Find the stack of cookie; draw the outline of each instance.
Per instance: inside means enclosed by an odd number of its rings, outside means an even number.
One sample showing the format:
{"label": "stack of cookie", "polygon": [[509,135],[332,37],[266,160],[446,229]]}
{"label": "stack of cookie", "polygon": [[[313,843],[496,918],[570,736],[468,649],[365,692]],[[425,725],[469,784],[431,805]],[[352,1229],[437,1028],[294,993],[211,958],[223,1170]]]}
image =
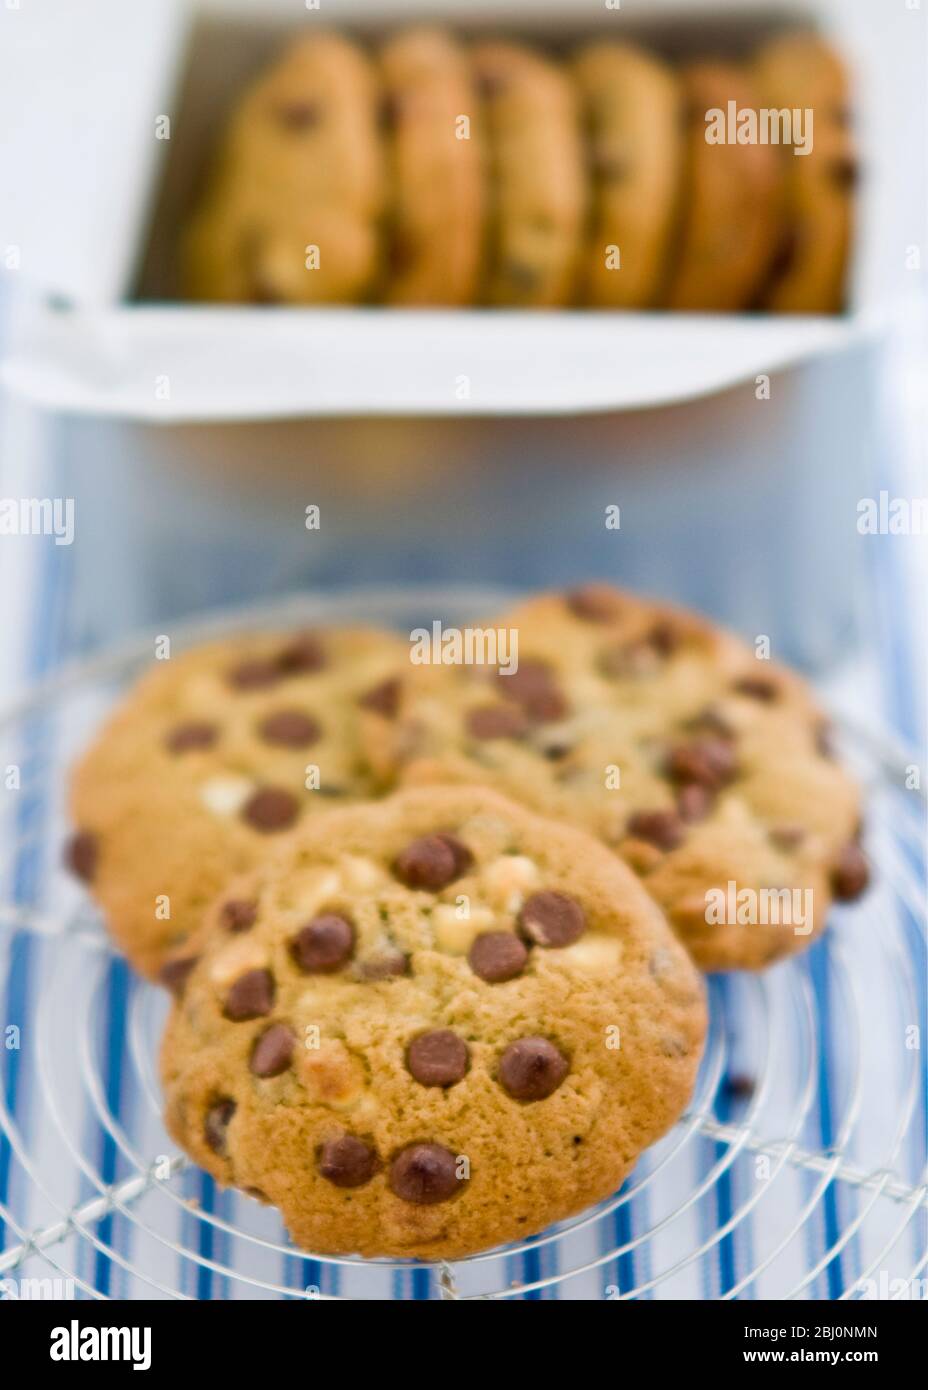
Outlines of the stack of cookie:
{"label": "stack of cookie", "polygon": [[70,863],[100,900],[114,936],[136,967],[175,992],[162,1058],[170,1133],[215,1177],[279,1206],[297,1243],[320,1252],[449,1258],[529,1235],[613,1192],[641,1152],[678,1118],[693,1088],[707,1020],[698,968],[759,967],[802,948],[823,926],[831,898],[853,898],[867,885],[856,789],[834,760],[820,713],[802,682],[694,616],[596,585],[531,600],[496,623],[517,643],[508,666],[411,664],[409,644],[388,633],[356,629],[250,636],[197,649],[159,665],[119,709],[75,772]]}
{"label": "stack of cookie", "polygon": [[185,291],[193,299],[302,305],[380,303],[396,306],[490,306],[833,313],[843,308],[856,175],[845,70],[833,51],[812,32],[787,33],[742,62],[701,59],[673,69],[658,57],[626,43],[602,40],[565,57],[509,40],[462,43],[444,30],[414,29],[387,40],[375,53],[332,31],[301,38],[249,90],[231,120],[206,191],[184,242]]}

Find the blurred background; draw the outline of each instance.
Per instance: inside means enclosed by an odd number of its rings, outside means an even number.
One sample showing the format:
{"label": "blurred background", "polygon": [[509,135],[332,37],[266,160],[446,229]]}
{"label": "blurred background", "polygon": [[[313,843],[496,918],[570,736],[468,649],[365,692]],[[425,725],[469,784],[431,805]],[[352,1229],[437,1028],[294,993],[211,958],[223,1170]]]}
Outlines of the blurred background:
{"label": "blurred background", "polygon": [[[76,10],[55,0],[3,10],[4,229],[0,227],[4,396],[0,460],[3,495],[74,498],[74,544],[56,547],[44,537],[2,537],[6,604],[36,601],[44,569],[57,573],[56,653],[95,648],[149,623],[303,588],[469,581],[533,587],[602,576],[701,608],[825,679],[849,665],[895,685],[892,701],[913,736],[912,711],[921,701],[919,565],[925,538],[859,534],[861,498],[924,496],[925,257],[925,13],[900,4],[890,16],[878,1],[714,4],[709,0],[627,0],[607,24],[669,53],[734,51],[797,19],[821,26],[848,61],[863,168],[848,314],[833,322],[737,316],[538,314],[526,340],[512,324],[520,315],[468,313],[477,335],[459,342],[461,363],[493,362],[493,405],[437,403],[426,375],[430,357],[456,353],[460,315],[336,311],[332,316],[243,308],[216,320],[197,307],[162,306],[137,292],[157,282],[158,245],[171,243],[172,188],[203,165],[203,144],[246,77],[289,32],[313,21],[291,0],[121,5],[91,0]],[[602,5],[510,4],[434,2],[409,9],[471,28],[541,33],[557,44],[603,29]],[[555,414],[525,409],[526,378],[543,402],[547,386],[573,379],[577,400],[594,374],[597,399],[622,408],[570,411],[561,390]],[[375,0],[339,0],[326,18],[378,33],[384,22]],[[377,409],[378,373],[390,374],[422,410]],[[273,396],[281,361],[274,334],[286,342],[294,379]],[[152,139],[153,119],[167,111],[176,121],[170,142]],[[161,373],[173,378],[173,399],[156,400]],[[320,508],[320,529],[306,530],[306,507]],[[608,506],[620,508],[620,529],[605,527]],[[36,620],[11,613],[7,633]],[[339,397],[325,398],[326,363]],[[15,684],[19,659],[12,654],[4,669]]]}

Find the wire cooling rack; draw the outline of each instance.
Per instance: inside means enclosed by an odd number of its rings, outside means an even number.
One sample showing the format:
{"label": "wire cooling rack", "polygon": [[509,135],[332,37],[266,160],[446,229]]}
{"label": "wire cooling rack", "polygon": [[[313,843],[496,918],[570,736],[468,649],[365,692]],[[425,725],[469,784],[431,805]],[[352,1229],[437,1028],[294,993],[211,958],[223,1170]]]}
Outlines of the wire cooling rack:
{"label": "wire cooling rack", "polygon": [[[2,857],[0,883],[0,1297],[385,1299],[666,1298],[925,1298],[928,1285],[928,1186],[925,1179],[925,794],[912,786],[916,759],[883,738],[842,726],[843,751],[867,787],[867,850],[876,868],[876,885],[859,905],[835,909],[830,932],[805,955],[759,975],[712,980],[710,1037],[691,1108],[610,1200],[534,1239],[453,1264],[330,1259],[293,1249],[274,1211],[217,1186],[176,1151],[161,1126],[155,1057],[167,1001],[111,954],[100,921],[82,893],[59,868],[67,767],[102,714],[152,652],[153,633],[118,651],[72,668],[45,683],[0,721]],[[295,599],[169,631],[177,645],[232,628],[301,622],[364,620],[407,629],[437,620],[458,625],[494,611],[501,594],[358,592],[323,602]]]}

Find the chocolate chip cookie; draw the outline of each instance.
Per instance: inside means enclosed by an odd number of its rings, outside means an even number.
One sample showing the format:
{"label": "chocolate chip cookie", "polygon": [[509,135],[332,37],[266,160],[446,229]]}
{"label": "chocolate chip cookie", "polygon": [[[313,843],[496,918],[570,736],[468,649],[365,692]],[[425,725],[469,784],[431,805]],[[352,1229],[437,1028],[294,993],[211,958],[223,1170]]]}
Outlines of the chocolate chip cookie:
{"label": "chocolate chip cookie", "polygon": [[545,821],[485,789],[444,787],[400,793],[376,805],[348,807],[305,821],[280,851],[221,895],[176,971],[178,997],[163,1040],[162,1071],[170,1133],[217,1181],[237,1186],[278,1206],[297,1245],[321,1253],[455,1258],[535,1233],[615,1191],[643,1149],[671,1127],[691,1095],[704,1036],[705,1012],[700,978],[654,905],[623,864],[588,835]]}
{"label": "chocolate chip cookie", "polygon": [[485,157],[480,103],[466,49],[443,30],[422,28],[408,31],[386,43],[380,56],[385,89],[389,154],[393,181],[390,268],[386,299],[396,305],[441,306],[469,305],[474,301],[482,269],[482,248],[485,218]]}
{"label": "chocolate chip cookie", "polygon": [[807,126],[812,112],[810,152],[795,154],[796,141],[781,148],[786,192],[785,222],[763,299],[765,307],[784,313],[834,313],[843,309],[855,194],[859,171],[851,124],[848,76],[840,59],[818,35],[803,32],[784,35],[770,42],[760,52],[755,63],[755,84],[765,106],[778,110],[801,111]]}
{"label": "chocolate chip cookie", "polygon": [[720,62],[688,64],[681,73],[688,123],[687,153],[679,244],[674,253],[667,302],[670,309],[727,312],[754,307],[780,241],[783,212],[783,171],[778,149],[768,144],[736,142],[730,129],[728,143],[711,143],[707,138],[713,128],[708,119],[714,111],[727,113],[729,101],[739,110],[756,111],[760,104],[758,89],[747,69]]}
{"label": "chocolate chip cookie", "polygon": [[379,777],[414,783],[481,780],[540,812],[594,832],[637,872],[702,969],[758,968],[801,949],[823,928],[831,900],[855,897],[867,884],[867,863],[857,842],[860,810],[858,790],[830,754],[824,718],[801,679],[694,615],[595,583],[566,594],[536,597],[496,621],[518,636],[518,669],[508,676],[486,666],[412,667],[402,682],[393,715],[367,713],[374,723],[364,734]]}
{"label": "chocolate chip cookie", "polygon": [[587,200],[584,160],[577,97],[565,71],[541,54],[514,43],[488,42],[475,46],[473,62],[485,109],[490,161],[491,203],[488,252],[489,274],[481,299],[491,305],[517,307],[556,307],[570,302],[575,290]]}
{"label": "chocolate chip cookie", "polygon": [[359,748],[358,721],[367,701],[382,708],[384,677],[394,669],[404,648],[398,639],[371,630],[318,631],[238,638],[206,645],[156,664],[105,727],[74,773],[70,808],[78,831],[68,850],[71,867],[89,885],[105,911],[111,931],[131,962],[145,975],[157,977],[167,954],[181,944],[229,875],[250,868],[276,838],[333,801],[363,798],[373,787]]}
{"label": "chocolate chip cookie", "polygon": [[581,107],[589,141],[589,169],[593,187],[593,209],[579,296],[581,302],[600,308],[645,308],[656,303],[665,279],[670,242],[678,210],[684,150],[680,88],[672,71],[662,62],[632,45],[604,40],[587,46],[574,58],[573,71],[581,96]]}
{"label": "chocolate chip cookie", "polygon": [[373,64],[358,46],[330,31],[293,42],[271,70],[260,77],[244,98],[229,126],[209,191],[190,228],[184,250],[185,291],[192,298],[216,301],[307,304],[361,301],[371,293],[382,269],[382,227],[386,182],[383,139],[380,126],[381,90]]}

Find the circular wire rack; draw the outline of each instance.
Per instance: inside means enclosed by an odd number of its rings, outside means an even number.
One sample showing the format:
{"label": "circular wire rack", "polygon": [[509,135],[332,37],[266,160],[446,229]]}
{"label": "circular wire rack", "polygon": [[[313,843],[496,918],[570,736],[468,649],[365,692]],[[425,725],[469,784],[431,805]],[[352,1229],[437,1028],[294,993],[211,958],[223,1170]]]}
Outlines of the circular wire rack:
{"label": "circular wire rack", "polygon": [[[866,849],[875,868],[875,884],[860,904],[835,908],[830,930],[806,952],[763,973],[710,980],[710,1032],[696,1090],[687,1112],[610,1199],[532,1239],[450,1264],[323,1257],[292,1247],[276,1212],[235,1191],[223,1191],[174,1148],[161,1123],[156,1057],[167,1001],[111,952],[100,918],[60,866],[68,767],[107,709],[152,655],[155,631],[117,650],[61,671],[0,718],[0,772],[5,771],[0,906],[0,1297],[383,1299],[814,1299],[925,1298],[928,1285],[928,1209],[924,1048],[926,1000],[925,802],[914,758],[887,737],[839,724],[842,750],[866,789]],[[456,591],[360,591],[322,600],[299,597],[170,629],[176,647],[227,631],[298,623],[364,621],[404,628],[479,621],[509,595]]]}

